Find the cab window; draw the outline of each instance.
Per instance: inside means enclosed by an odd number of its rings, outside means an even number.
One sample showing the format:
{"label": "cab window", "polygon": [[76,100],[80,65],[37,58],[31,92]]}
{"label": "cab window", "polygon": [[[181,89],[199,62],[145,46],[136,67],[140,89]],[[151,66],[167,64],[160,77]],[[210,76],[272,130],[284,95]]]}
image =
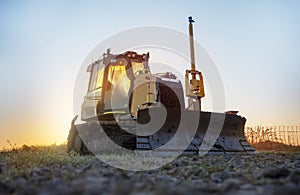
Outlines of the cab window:
{"label": "cab window", "polygon": [[94,64],[92,70],[90,82],[89,89],[89,91],[91,91],[95,89],[97,76],[99,64],[97,63],[98,64]]}
{"label": "cab window", "polygon": [[136,73],[140,71],[146,69],[144,67],[144,63],[142,62],[138,62],[132,61],[132,70],[134,75],[136,75]]}
{"label": "cab window", "polygon": [[98,67],[98,73],[96,85],[96,89],[101,88],[103,84],[104,70],[104,68],[102,68]]}

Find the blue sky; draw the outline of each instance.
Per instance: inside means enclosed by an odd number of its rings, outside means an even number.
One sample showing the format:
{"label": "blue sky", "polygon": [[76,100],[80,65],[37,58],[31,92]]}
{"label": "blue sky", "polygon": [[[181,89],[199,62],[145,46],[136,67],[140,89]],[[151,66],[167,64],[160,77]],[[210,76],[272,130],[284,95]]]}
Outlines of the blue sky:
{"label": "blue sky", "polygon": [[[168,27],[187,33],[187,16],[192,15],[196,21],[194,28],[195,37],[209,53],[219,68],[224,83],[226,95],[226,109],[236,109],[248,119],[247,125],[299,125],[300,109],[300,77],[300,5],[299,1],[143,1],[27,1],[17,1],[0,1],[0,88],[1,92],[0,101],[0,128],[1,135],[0,146],[5,144],[7,138],[18,144],[45,143],[60,143],[65,140],[70,121],[73,115],[72,109],[73,89],[77,73],[83,60],[96,45],[111,35],[128,28],[153,25]],[[33,138],[32,135],[38,135],[39,139]]]}

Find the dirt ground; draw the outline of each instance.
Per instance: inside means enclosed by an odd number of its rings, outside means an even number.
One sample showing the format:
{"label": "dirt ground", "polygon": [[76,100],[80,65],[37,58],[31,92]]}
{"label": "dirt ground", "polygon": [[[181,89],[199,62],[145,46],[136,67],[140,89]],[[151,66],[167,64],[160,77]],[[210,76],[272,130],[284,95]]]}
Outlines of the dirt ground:
{"label": "dirt ground", "polygon": [[207,155],[203,157],[196,156],[188,157],[183,156],[164,166],[155,170],[139,172],[121,170],[108,165],[102,162],[94,156],[81,156],[74,154],[68,155],[65,151],[65,146],[53,146],[49,147],[25,147],[8,151],[2,151],[0,154],[0,194],[234,194],[287,194],[291,195],[300,193],[300,153],[262,153],[251,155]]}

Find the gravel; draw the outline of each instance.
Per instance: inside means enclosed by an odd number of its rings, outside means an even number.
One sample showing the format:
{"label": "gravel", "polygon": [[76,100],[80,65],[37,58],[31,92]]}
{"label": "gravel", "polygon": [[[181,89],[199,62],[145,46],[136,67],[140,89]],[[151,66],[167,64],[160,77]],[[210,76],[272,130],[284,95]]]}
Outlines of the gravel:
{"label": "gravel", "polygon": [[[203,157],[199,157],[195,156],[189,157],[182,156],[171,163],[155,170],[140,172],[127,171],[118,169],[110,166],[102,162],[95,157],[91,156],[86,156],[68,155],[64,153],[59,153],[55,158],[60,160],[44,160],[37,163],[28,164],[28,161],[19,164],[16,160],[12,160],[14,154],[4,153],[0,154],[0,194],[40,194],[44,195],[61,194],[234,194],[299,194],[300,190],[300,153],[269,153],[249,155],[244,154],[240,155],[207,155]],[[39,155],[35,160],[43,158]]]}

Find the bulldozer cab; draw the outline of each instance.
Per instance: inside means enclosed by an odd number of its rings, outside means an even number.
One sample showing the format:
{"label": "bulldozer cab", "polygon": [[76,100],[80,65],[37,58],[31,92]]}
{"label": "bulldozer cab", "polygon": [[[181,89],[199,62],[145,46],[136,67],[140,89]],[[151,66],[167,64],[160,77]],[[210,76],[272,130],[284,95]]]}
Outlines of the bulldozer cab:
{"label": "bulldozer cab", "polygon": [[87,120],[96,116],[110,114],[115,113],[128,114],[130,109],[130,96],[133,89],[132,88],[133,82],[136,76],[141,73],[149,70],[148,63],[149,53],[147,54],[138,55],[136,52],[131,52],[129,51],[122,54],[114,55],[109,53],[103,54],[102,59],[97,60],[91,64],[88,68],[88,72],[90,72],[90,77],[87,95],[85,96],[84,101],[82,105],[82,120]]}

